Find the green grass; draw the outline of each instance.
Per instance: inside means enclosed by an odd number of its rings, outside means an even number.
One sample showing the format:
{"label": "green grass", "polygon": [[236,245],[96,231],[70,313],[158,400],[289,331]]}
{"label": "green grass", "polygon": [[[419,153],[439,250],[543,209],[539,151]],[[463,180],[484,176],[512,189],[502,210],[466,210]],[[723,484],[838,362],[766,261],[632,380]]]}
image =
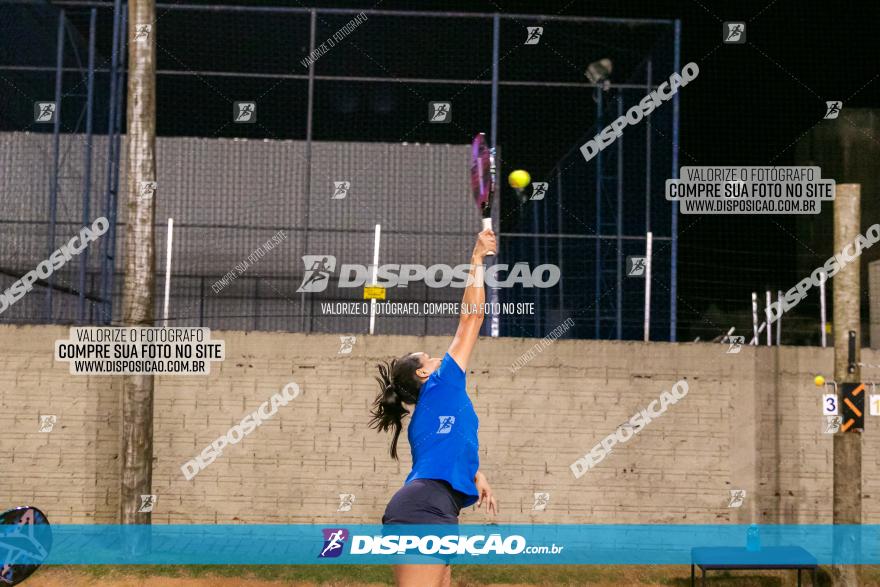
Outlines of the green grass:
{"label": "green grass", "polygon": [[[95,566],[80,566],[47,567],[43,572],[68,571],[97,579],[116,579],[126,577],[144,578],[154,576],[190,578],[230,577],[268,581],[294,581],[341,585],[348,583],[371,583],[393,585],[392,571],[389,566],[369,565],[266,565],[244,567],[212,565],[173,566],[169,565],[139,566]],[[570,566],[558,565],[536,566],[508,565],[454,565],[453,570],[454,583],[461,587],[475,587],[491,583],[507,583],[543,586],[574,586],[600,583],[626,585],[654,584],[682,587],[690,585],[690,566]],[[749,587],[783,587],[795,584],[796,571],[788,571],[763,573],[745,571],[741,572],[711,572],[709,583],[714,587],[726,586]],[[880,567],[863,567],[863,586],[880,586]],[[820,569],[820,586],[831,585],[825,569]],[[810,577],[804,577],[804,584],[809,585]]]}
{"label": "green grass", "polygon": [[61,569],[70,569],[97,579],[105,578],[109,579],[128,576],[143,577],[157,576],[174,577],[232,577],[256,579],[270,581],[311,581],[316,583],[345,580],[355,582],[369,582],[393,584],[393,575],[390,567],[375,565],[263,565],[242,567],[227,565],[188,565],[184,566],[166,565],[137,565],[125,566],[90,565],[86,566],[67,566],[55,567]]}

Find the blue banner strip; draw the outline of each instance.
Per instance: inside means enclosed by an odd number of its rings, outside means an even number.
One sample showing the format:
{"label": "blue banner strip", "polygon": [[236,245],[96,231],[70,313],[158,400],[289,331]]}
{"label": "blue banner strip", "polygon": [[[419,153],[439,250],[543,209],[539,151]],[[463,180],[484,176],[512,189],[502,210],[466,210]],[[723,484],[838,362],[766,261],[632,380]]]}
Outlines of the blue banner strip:
{"label": "blue banner strip", "polygon": [[11,564],[146,565],[381,564],[415,563],[565,565],[604,565],[691,564],[763,567],[809,566],[819,564],[880,565],[880,525],[849,526],[815,525],[484,525],[399,526],[314,524],[310,525],[141,525],[0,525],[0,555]]}

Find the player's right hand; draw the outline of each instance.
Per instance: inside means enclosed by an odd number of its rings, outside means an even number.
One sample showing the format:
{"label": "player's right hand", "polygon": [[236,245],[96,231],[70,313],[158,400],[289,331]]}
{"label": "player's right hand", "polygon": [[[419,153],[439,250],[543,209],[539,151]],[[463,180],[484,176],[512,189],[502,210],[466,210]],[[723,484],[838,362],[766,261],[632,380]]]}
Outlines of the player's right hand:
{"label": "player's right hand", "polygon": [[486,229],[479,233],[474,249],[473,256],[481,260],[488,254],[496,252],[496,240],[495,233],[490,229]]}

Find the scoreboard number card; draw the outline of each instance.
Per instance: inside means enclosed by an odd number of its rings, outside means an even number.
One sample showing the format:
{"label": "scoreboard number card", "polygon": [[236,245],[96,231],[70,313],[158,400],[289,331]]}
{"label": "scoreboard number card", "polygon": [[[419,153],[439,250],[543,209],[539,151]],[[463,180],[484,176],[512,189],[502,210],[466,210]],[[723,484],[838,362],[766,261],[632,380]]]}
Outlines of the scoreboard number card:
{"label": "scoreboard number card", "polygon": [[834,416],[839,415],[839,412],[837,396],[836,394],[823,394],[822,399],[822,411],[823,415],[828,416]]}

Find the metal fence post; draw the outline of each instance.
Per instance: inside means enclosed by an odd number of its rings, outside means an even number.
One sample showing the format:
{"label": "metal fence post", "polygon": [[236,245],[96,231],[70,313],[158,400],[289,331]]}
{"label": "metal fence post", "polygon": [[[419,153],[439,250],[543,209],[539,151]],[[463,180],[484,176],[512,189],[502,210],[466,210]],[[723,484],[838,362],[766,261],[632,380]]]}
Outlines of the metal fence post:
{"label": "metal fence post", "polygon": [[[557,242],[557,262],[560,270],[560,274],[563,275],[563,253],[564,239],[562,238],[563,230],[563,217],[562,213],[563,207],[563,189],[561,168],[557,164],[556,171],[556,182],[558,199],[557,210],[557,233],[558,237]],[[564,317],[564,279],[560,278],[558,286],[558,305],[560,318]]]}
{"label": "metal fence post", "polygon": [[[499,80],[500,15],[496,12],[493,16],[492,74],[490,141],[491,147],[497,155],[497,129]],[[496,235],[501,234],[500,217],[500,196],[496,193],[493,199],[491,213],[493,225]],[[499,313],[493,311],[488,322],[490,336],[497,337],[500,333],[500,318]],[[489,296],[489,301],[494,309],[499,299],[497,287],[490,287]],[[494,260],[495,264],[499,262],[498,254],[502,251],[499,245]],[[497,169],[500,173],[501,162],[500,158],[496,160]]]}
{"label": "metal fence post", "polygon": [[[304,246],[303,254],[308,254],[311,192],[312,141],[314,96],[314,76],[315,60],[310,60],[308,77],[307,110],[305,149],[306,166],[304,176],[305,209],[303,238]],[[303,332],[311,332],[312,328],[311,311],[311,298],[304,291],[301,295],[301,304],[302,318],[301,323]],[[315,49],[316,25],[316,9],[310,9],[310,29],[309,56]]]}
{"label": "metal fence post", "polygon": [[[670,341],[674,343],[677,339],[676,333],[677,323],[677,262],[678,240],[678,217],[679,205],[677,201],[673,201],[671,208],[671,232],[670,289]],[[671,178],[675,179],[679,178],[678,165],[679,137],[679,96],[677,92],[673,97],[672,146],[672,173]],[[674,64],[673,69],[677,73],[680,69],[681,21],[677,18],[674,22]]]}
{"label": "metal fence post", "polygon": [[[601,150],[595,156],[596,165],[595,188],[595,218],[596,236],[595,259],[594,305],[595,325],[594,338],[599,339],[601,334],[600,287],[602,275],[601,244],[602,224],[601,220],[602,206],[601,200],[602,196],[602,162],[603,156]],[[603,90],[597,85],[595,89],[596,115],[596,131],[598,132],[601,128],[603,101]]]}
{"label": "metal fence post", "polygon": [[[92,8],[90,12],[88,56],[87,101],[86,110],[86,144],[84,162],[82,226],[87,226],[91,224],[90,214],[91,182],[93,143],[94,76],[96,22],[97,9]],[[88,267],[88,246],[81,254],[79,270],[79,323],[86,323],[86,278]]]}
{"label": "metal fence post", "polygon": [[[623,230],[623,180],[624,158],[624,137],[622,134],[617,140],[617,177],[616,228],[617,232],[616,277],[616,336],[618,340],[622,339],[622,317],[623,287],[623,254],[622,250],[623,244],[622,234]],[[623,117],[623,96],[622,91],[618,89],[617,100],[617,118]]]}
{"label": "metal fence post", "polygon": [[199,307],[199,326],[204,328],[205,310],[205,279],[203,275],[199,279],[199,296],[200,300]]}
{"label": "metal fence post", "polygon": [[[55,237],[57,218],[57,202],[59,186],[60,146],[60,127],[62,111],[61,105],[62,97],[64,57],[64,37],[66,17],[66,12],[62,8],[59,12],[56,44],[56,70],[54,99],[55,103],[55,117],[53,123],[53,160],[49,199],[49,221],[47,259],[55,249]],[[51,322],[52,316],[54,273],[47,279],[46,304],[44,312],[46,323]]]}
{"label": "metal fence post", "polygon": [[[122,12],[121,0],[115,0],[113,10],[113,27],[111,53],[109,100],[109,110],[107,128],[107,150],[108,148],[104,208],[104,212],[110,221],[112,217],[114,166],[118,167],[119,162],[116,150],[115,134],[118,102],[117,98],[119,77],[118,78]],[[114,253],[111,249],[112,235],[115,230],[115,223],[111,220],[110,233],[102,240],[101,285],[101,291],[102,321],[106,324],[110,324],[112,317],[112,291],[110,267],[114,261]]]}

